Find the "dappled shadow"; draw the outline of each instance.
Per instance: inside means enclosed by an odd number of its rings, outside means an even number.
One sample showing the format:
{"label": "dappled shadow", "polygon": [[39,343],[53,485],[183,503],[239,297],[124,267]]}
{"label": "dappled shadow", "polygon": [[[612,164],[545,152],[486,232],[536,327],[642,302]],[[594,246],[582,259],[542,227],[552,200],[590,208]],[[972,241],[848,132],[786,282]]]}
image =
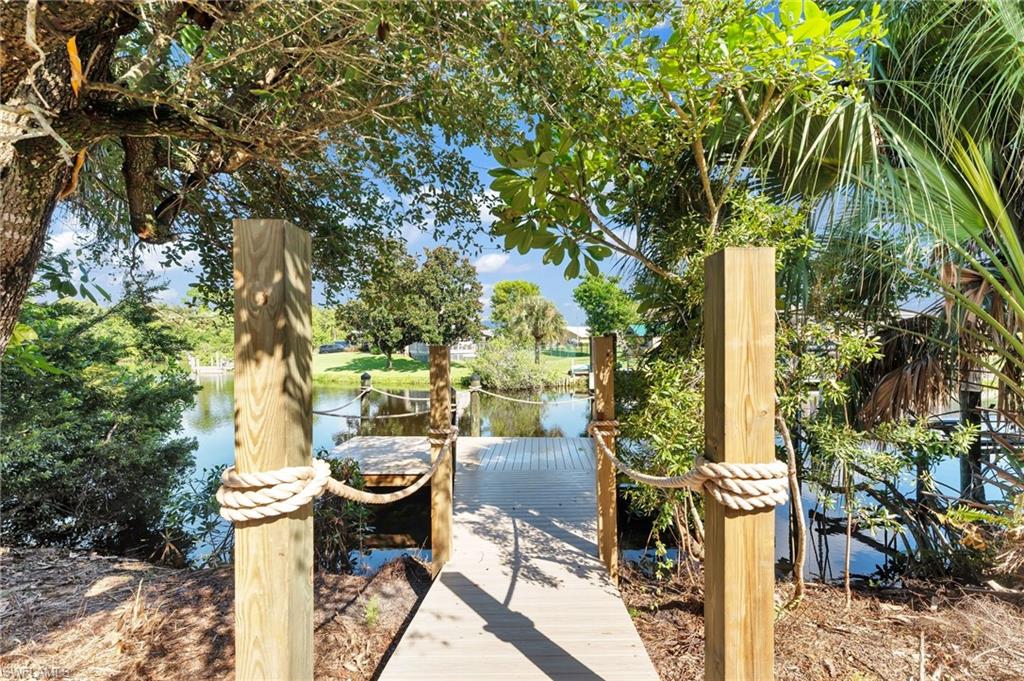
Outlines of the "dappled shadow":
{"label": "dappled shadow", "polygon": [[396,373],[402,373],[423,372],[428,370],[428,365],[412,358],[403,356],[394,356],[392,369],[387,369],[386,360],[383,356],[368,356],[350,357],[345,363],[326,368],[325,372],[334,372],[357,373],[368,372],[372,374],[378,372],[387,374]]}
{"label": "dappled shadow", "polygon": [[[502,603],[482,589],[470,578],[460,572],[445,570],[438,579],[443,586],[460,599],[484,620],[483,630],[501,641],[512,645],[550,678],[572,678],[580,681],[601,680],[600,676],[542,632],[528,616],[508,606],[509,597]],[[515,578],[510,585],[514,590]]]}

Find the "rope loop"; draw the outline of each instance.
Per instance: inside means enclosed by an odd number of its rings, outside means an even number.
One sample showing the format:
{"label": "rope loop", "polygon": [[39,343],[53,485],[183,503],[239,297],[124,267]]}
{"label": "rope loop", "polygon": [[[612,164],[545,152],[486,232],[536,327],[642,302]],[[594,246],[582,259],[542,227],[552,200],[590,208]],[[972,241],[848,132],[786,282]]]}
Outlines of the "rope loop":
{"label": "rope loop", "polygon": [[272,471],[239,473],[233,465],[227,467],[221,474],[221,485],[216,494],[221,516],[231,522],[271,518],[298,510],[326,491],[351,501],[370,504],[383,504],[392,503],[410,496],[424,486],[450,454],[458,433],[455,427],[430,430],[428,440],[432,446],[440,446],[441,450],[429,469],[409,486],[390,493],[374,493],[352,487],[331,476],[330,462],[320,459],[314,459],[311,466],[287,467]]}
{"label": "rope loop", "polygon": [[620,472],[639,482],[661,488],[674,489],[684,488],[705,492],[721,504],[731,509],[749,511],[773,507],[785,503],[788,498],[788,466],[780,461],[760,463],[711,462],[700,456],[696,461],[693,469],[682,475],[669,477],[653,476],[634,470],[618,459],[600,435],[618,435],[619,422],[614,420],[598,420],[588,424],[588,431],[597,445],[596,450],[608,458]]}

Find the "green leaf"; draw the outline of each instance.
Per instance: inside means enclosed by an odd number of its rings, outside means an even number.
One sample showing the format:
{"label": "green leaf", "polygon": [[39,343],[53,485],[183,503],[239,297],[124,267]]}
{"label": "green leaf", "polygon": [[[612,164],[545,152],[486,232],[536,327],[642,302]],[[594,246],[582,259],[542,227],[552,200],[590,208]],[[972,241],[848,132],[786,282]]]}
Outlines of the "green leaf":
{"label": "green leaf", "polygon": [[548,197],[547,197],[550,175],[550,170],[547,168],[542,168],[537,171],[536,178],[533,184],[533,193],[537,207],[542,209],[546,207]]}
{"label": "green leaf", "polygon": [[573,258],[567,267],[565,271],[565,279],[573,279],[579,276],[580,270],[580,264],[578,259]]}
{"label": "green leaf", "polygon": [[552,144],[552,136],[550,123],[540,123],[537,127],[536,132],[537,138],[536,140],[541,149],[547,150],[551,148]]}
{"label": "green leaf", "polygon": [[599,276],[600,271],[596,261],[590,258],[585,258],[584,262],[589,273],[595,276]]}
{"label": "green leaf", "polygon": [[193,24],[189,24],[180,29],[180,43],[183,50],[190,56],[194,58],[203,39],[203,32],[201,28]]}

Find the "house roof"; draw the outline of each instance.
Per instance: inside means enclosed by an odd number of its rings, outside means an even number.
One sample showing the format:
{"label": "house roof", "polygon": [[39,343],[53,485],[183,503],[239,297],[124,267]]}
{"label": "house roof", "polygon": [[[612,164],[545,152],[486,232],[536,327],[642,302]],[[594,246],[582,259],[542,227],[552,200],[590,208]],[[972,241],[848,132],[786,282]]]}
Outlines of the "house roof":
{"label": "house roof", "polygon": [[578,338],[590,338],[590,333],[588,327],[584,326],[565,326],[567,333]]}

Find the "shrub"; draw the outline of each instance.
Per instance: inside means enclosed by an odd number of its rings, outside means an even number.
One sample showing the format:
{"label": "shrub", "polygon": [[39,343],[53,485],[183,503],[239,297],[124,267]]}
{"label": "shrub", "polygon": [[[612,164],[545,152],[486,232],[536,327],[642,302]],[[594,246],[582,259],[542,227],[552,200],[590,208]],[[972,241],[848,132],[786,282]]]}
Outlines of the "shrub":
{"label": "shrub", "polygon": [[535,363],[533,351],[507,338],[499,337],[483,345],[475,359],[469,361],[470,370],[479,375],[483,386],[495,390],[533,390],[559,384],[566,377],[557,370],[546,369]]}
{"label": "shrub", "polygon": [[64,300],[47,304],[25,303],[20,320],[35,331],[38,350],[50,366],[43,371],[17,362],[5,362],[2,368],[4,425],[0,440],[0,472],[4,485],[0,531],[5,544],[45,545],[119,552],[154,547],[164,527],[164,506],[172,490],[192,464],[193,439],[172,436],[179,430],[183,411],[193,403],[196,385],[174,359],[185,345],[175,331],[158,320],[153,309],[140,299],[127,299],[108,309],[80,301]]}

